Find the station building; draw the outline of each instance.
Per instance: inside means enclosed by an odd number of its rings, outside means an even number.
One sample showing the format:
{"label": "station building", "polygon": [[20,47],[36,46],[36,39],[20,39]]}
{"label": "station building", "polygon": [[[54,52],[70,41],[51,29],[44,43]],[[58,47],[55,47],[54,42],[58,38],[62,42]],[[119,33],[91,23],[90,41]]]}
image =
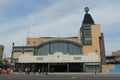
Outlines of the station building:
{"label": "station building", "polygon": [[50,72],[96,72],[101,72],[102,68],[102,64],[105,64],[105,55],[104,40],[103,33],[101,33],[100,25],[95,23],[90,14],[88,13],[89,9],[87,6],[85,9],[85,13],[82,24],[77,37],[49,37],[31,38],[27,38],[26,42],[26,46],[15,46],[13,42],[12,58],[12,62],[15,63],[15,68],[17,72],[20,67],[23,71],[24,71],[26,67],[30,67],[31,70],[34,70],[33,69],[37,71],[39,69]]}
{"label": "station building", "polygon": [[102,65],[103,69],[102,67],[102,72],[107,73],[120,73],[120,50],[119,50],[115,52],[112,52],[112,55],[106,56],[106,64]]}
{"label": "station building", "polygon": [[112,52],[112,55],[106,56],[106,64],[120,64],[120,50],[119,50],[115,52]]}

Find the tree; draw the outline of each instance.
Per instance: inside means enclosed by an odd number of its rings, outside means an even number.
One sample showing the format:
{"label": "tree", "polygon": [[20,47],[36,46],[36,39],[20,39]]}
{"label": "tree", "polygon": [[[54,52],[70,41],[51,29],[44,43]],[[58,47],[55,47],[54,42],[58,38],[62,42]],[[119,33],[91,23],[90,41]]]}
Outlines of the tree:
{"label": "tree", "polygon": [[10,62],[6,59],[2,59],[4,60],[0,60],[0,68],[7,69],[11,67],[11,63],[8,63]]}

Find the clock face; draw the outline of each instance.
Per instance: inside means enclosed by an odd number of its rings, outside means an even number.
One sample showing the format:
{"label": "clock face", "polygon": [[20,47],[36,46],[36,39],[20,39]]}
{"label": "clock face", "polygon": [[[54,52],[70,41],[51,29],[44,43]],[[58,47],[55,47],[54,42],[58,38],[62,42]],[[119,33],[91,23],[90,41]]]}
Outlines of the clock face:
{"label": "clock face", "polygon": [[84,10],[87,14],[89,10],[89,8],[87,7],[85,7]]}

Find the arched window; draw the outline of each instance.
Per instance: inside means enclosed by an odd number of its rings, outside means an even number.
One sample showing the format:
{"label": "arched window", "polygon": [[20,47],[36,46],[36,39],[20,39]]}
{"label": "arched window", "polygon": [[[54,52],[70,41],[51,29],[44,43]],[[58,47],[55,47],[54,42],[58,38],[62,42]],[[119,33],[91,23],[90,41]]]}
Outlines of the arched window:
{"label": "arched window", "polygon": [[65,54],[67,54],[67,53],[71,55],[78,54],[82,54],[82,46],[78,43],[70,41],[64,40],[52,40],[54,41],[49,41],[42,44],[37,47],[36,47],[35,51],[35,55],[43,55],[54,54],[56,52],[61,52]]}

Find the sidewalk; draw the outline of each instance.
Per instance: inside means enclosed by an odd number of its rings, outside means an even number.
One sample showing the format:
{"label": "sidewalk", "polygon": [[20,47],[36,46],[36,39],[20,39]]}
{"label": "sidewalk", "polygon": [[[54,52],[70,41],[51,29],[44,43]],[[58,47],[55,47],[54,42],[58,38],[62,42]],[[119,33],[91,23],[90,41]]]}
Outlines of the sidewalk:
{"label": "sidewalk", "polygon": [[[48,74],[59,74],[57,75],[62,74],[67,75],[76,74],[85,75],[96,74],[94,73],[85,73],[81,72],[83,73],[77,72],[68,72],[70,73],[66,72],[65,73],[63,72],[48,72]],[[95,73],[98,74],[120,74],[120,73]],[[12,73],[15,74],[27,74],[24,72],[19,72],[21,73],[17,72]],[[34,72],[30,72],[30,74],[34,74]],[[47,74],[45,73],[40,73],[40,75],[43,74]],[[35,74],[39,74],[37,71]]]}

